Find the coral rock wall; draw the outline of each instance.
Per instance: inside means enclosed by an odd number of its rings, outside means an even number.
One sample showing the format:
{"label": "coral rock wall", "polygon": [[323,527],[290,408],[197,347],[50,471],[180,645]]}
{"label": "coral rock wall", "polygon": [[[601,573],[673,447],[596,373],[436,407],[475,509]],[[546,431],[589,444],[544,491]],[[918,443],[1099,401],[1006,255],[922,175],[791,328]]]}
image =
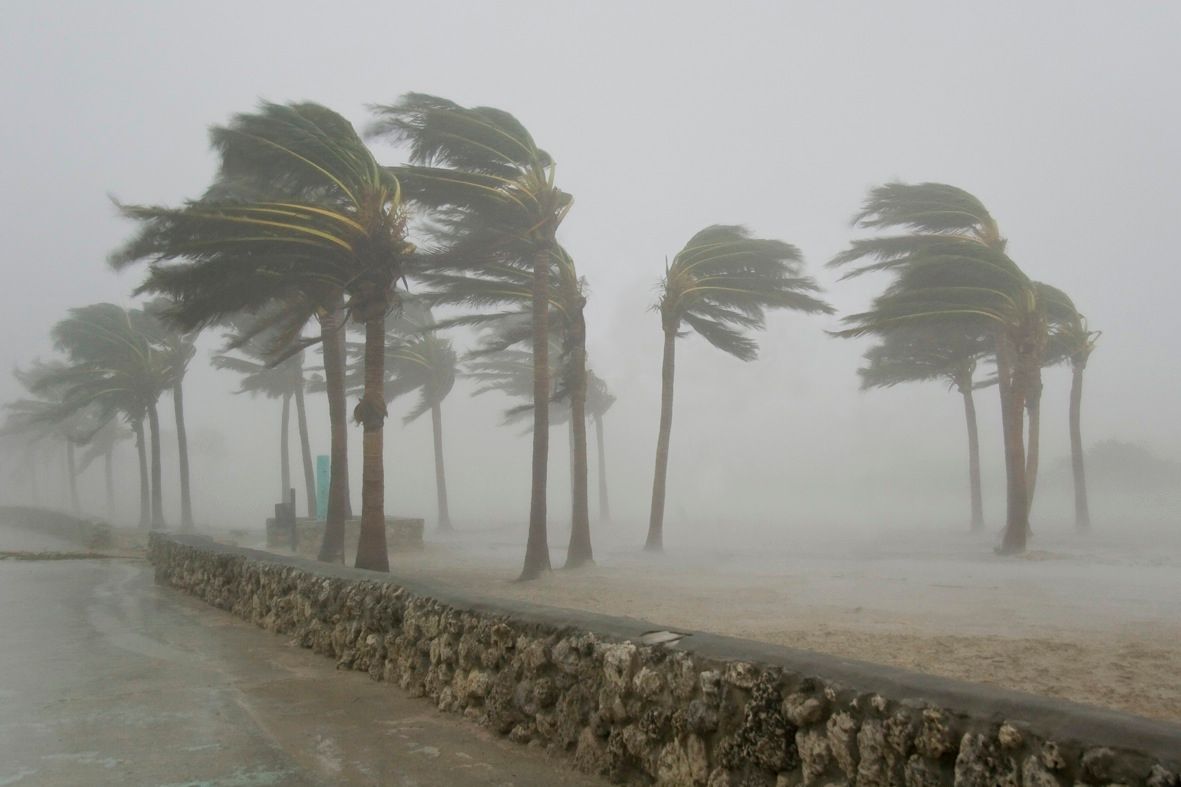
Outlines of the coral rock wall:
{"label": "coral rock wall", "polygon": [[936,787],[1135,785],[1178,787],[1181,727],[868,665],[797,652],[701,634],[688,635],[672,644],[644,644],[652,627],[636,621],[506,603],[499,606],[451,597],[444,589],[410,588],[389,577],[217,545],[197,538],[156,535],[149,548],[158,580],[336,660],[339,668],[363,671],[519,742],[567,756],[575,767],[621,783],[761,787],[793,786]]}

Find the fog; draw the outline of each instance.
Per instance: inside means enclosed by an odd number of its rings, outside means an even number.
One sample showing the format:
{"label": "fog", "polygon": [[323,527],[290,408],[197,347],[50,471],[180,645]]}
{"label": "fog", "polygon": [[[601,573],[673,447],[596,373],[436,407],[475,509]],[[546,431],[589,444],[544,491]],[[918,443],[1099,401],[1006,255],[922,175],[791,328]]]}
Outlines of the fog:
{"label": "fog", "polygon": [[[892,179],[951,182],[977,194],[999,219],[1013,257],[1034,277],[1066,289],[1103,338],[1089,368],[1084,439],[1133,441],[1175,460],[1181,425],[1172,410],[1181,370],[1171,337],[1181,326],[1171,295],[1181,282],[1168,231],[1177,203],[1179,105],[1170,99],[1181,59],[1174,44],[1181,12],[1174,6],[1064,3],[994,5],[987,14],[934,2],[857,7],[840,4],[597,4],[501,3],[387,7],[344,5],[330,14],[321,4],[67,4],[12,7],[0,38],[6,172],[2,369],[51,355],[47,331],[72,306],[103,300],[125,304],[142,271],[114,275],[103,260],[132,230],[107,199],[173,204],[202,192],[214,170],[205,130],[264,99],[321,101],[364,127],[368,105],[416,90],[512,110],[558,162],[559,182],[577,201],[559,236],[587,278],[590,364],[619,397],[607,420],[609,479],[618,536],[640,541],[649,498],[659,402],[660,321],[651,308],[664,262],[706,223],[738,223],[799,246],[838,314],[832,317],[772,314],[755,363],[736,362],[695,337],[680,342],[668,509],[670,546],[723,525],[727,539],[751,531],[962,526],[968,514],[961,403],[937,383],[859,393],[855,371],[868,341],[841,341],[825,334],[880,290],[882,280],[840,281],[822,265],[854,236],[847,223],[869,187]],[[209,525],[257,525],[277,495],[278,403],[231,395],[238,381],[206,364],[219,337],[205,334],[188,380],[197,517]],[[444,405],[453,511],[462,528],[521,521],[527,506],[529,440],[498,424],[507,401],[494,395],[472,399],[462,382]],[[396,410],[387,433],[387,510],[431,518],[434,507],[429,425],[398,426]],[[1003,514],[1003,471],[995,390],[979,393],[987,520],[998,528]],[[1048,468],[1068,453],[1065,411],[1069,372],[1047,370],[1042,451]],[[555,428],[550,475],[555,526],[568,496],[564,429]],[[1048,528],[1068,519],[1069,483],[1047,483],[1038,504]],[[313,452],[327,452],[323,397],[311,398]],[[1096,499],[1101,528],[1125,526],[1131,516]],[[133,450],[124,447],[119,476],[133,481]],[[15,380],[4,377],[0,399],[20,396]],[[395,164],[402,153],[381,147],[381,158]],[[358,469],[359,431],[350,445]]]}
{"label": "fog", "polygon": [[[111,202],[175,205],[204,192],[217,168],[206,131],[263,101],[318,101],[365,128],[371,106],[413,90],[512,111],[557,162],[557,184],[576,200],[558,235],[587,280],[588,364],[618,399],[604,420],[612,520],[598,521],[595,440],[590,438],[590,515],[598,565],[591,573],[542,580],[544,601],[751,636],[975,679],[994,679],[984,663],[1019,662],[1000,682],[1171,719],[1181,713],[1175,645],[1181,626],[1181,419],[1178,414],[1181,273],[1171,231],[1181,202],[1180,5],[1087,2],[891,3],[510,2],[402,4],[289,2],[11,4],[0,29],[0,149],[4,152],[0,369],[22,368],[54,354],[48,331],[72,307],[105,300],[130,307],[144,267],[113,273],[105,258],[135,230]],[[843,282],[824,264],[859,235],[849,224],[870,188],[891,181],[952,183],[977,195],[998,220],[1012,257],[1032,278],[1063,288],[1102,337],[1087,369],[1082,426],[1087,451],[1126,446],[1145,463],[1091,455],[1092,536],[1075,538],[1067,414],[1069,366],[1044,370],[1039,478],[1030,555],[1008,562],[992,554],[1005,520],[1005,478],[997,389],[977,391],[986,534],[969,538],[967,447],[961,398],[939,382],[860,392],[857,370],[872,339],[834,339],[842,316],[863,310],[888,281],[874,275]],[[663,563],[641,555],[650,504],[660,402],[661,318],[652,309],[666,262],[704,225],[733,223],[798,246],[836,314],[769,313],[757,360],[743,364],[692,334],[679,341]],[[521,563],[529,507],[530,435],[501,421],[513,401],[461,379],[442,407],[451,516],[460,532],[446,550],[394,556],[394,572],[444,574],[483,591],[536,599],[536,589],[504,583]],[[224,337],[215,329],[203,333],[184,385],[197,528],[259,532],[279,497],[279,401],[236,394],[239,377],[209,366]],[[386,513],[424,518],[434,542],[435,484],[430,418],[402,426],[413,397],[393,403],[385,431]],[[37,467],[42,504],[68,508],[59,449],[0,454],[0,503],[34,503],[28,469]],[[549,477],[550,544],[558,564],[570,527],[569,442],[564,423],[551,430]],[[116,451],[116,522],[135,523],[139,502],[135,447],[126,440]],[[175,434],[167,395],[161,400],[165,516],[179,521]],[[329,453],[326,398],[307,397],[312,454]],[[106,516],[101,461],[80,477],[82,509]],[[1068,673],[1041,673],[1041,656],[1060,661],[1053,637],[1079,643]],[[361,429],[349,428],[353,509],[360,506]],[[1113,695],[1096,693],[1093,677],[1123,658],[1136,669],[1110,677]],[[0,403],[26,395],[8,373],[0,375]],[[292,475],[303,514],[302,473],[292,424]],[[403,163],[405,151],[374,142],[382,163]],[[474,333],[450,333],[460,352],[474,346]],[[1165,687],[1144,701],[1143,686]]]}

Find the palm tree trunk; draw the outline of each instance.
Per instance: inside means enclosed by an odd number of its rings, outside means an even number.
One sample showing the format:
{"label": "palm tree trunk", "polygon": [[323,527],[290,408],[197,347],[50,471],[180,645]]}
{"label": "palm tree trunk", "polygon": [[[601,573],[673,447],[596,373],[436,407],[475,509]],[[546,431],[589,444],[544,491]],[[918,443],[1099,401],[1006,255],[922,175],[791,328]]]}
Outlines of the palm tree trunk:
{"label": "palm tree trunk", "polygon": [[386,410],[384,390],[385,320],[384,313],[366,320],[364,386],[364,393],[354,412],[354,419],[363,425],[363,439],[362,498],[360,531],[355,564],[357,568],[388,572],[389,566],[385,529],[383,431]]}
{"label": "palm tree trunk", "polygon": [[301,366],[300,371],[300,379],[294,393],[304,479],[307,502],[308,519],[315,519],[317,507],[316,486],[310,449],[310,445],[303,385],[303,375]]}
{"label": "palm tree trunk", "polygon": [[1072,464],[1075,498],[1075,519],[1076,529],[1080,532],[1088,532],[1091,528],[1086,482],[1083,446],[1081,432],[1081,406],[1083,387],[1083,376],[1086,364],[1086,359],[1080,361],[1072,360],[1072,380],[1069,411]]}
{"label": "palm tree trunk", "polygon": [[1006,468],[1007,502],[1006,526],[999,551],[1005,555],[1025,551],[1028,531],[1028,503],[1025,472],[1026,462],[1023,433],[1024,403],[1027,386],[1025,364],[1018,353],[1011,338],[1003,334],[998,340],[997,354]]}
{"label": "palm tree trunk", "polygon": [[133,425],[133,430],[135,434],[139,468],[140,492],[140,508],[139,527],[148,528],[151,522],[150,503],[150,489],[148,463],[143,418],[136,419]]}
{"label": "palm tree trunk", "polygon": [[1026,410],[1028,418],[1028,429],[1026,463],[1027,506],[1031,514],[1034,500],[1040,457],[1040,403],[1042,391],[1042,385],[1039,368],[1038,378],[1031,383],[1026,402]]}
{"label": "palm tree trunk", "polygon": [[113,449],[109,449],[105,452],[104,459],[105,483],[107,516],[108,522],[113,522],[115,517],[114,494],[113,469]]}
{"label": "palm tree trunk", "polygon": [[438,530],[449,532],[453,530],[449,512],[447,489],[446,484],[441,417],[441,404],[435,399],[431,407],[437,494]]}
{"label": "palm tree trunk", "polygon": [[181,510],[181,520],[180,527],[182,531],[191,531],[194,527],[191,498],[190,483],[190,472],[187,442],[187,434],[184,415],[183,394],[183,373],[178,373],[173,388],[174,417],[176,425],[179,459]]}
{"label": "palm tree trunk", "polygon": [[[347,321],[345,313],[341,310],[336,318],[339,328],[335,335],[340,361],[341,401],[346,403],[344,413],[345,434],[347,435],[347,399],[344,393],[344,382],[347,353]],[[349,469],[349,464],[346,460],[342,465],[342,487],[344,491],[343,503],[344,509],[344,515],[346,519],[352,519],[354,514],[351,504],[351,485]],[[342,561],[343,559],[343,546],[342,548]]]}
{"label": "palm tree trunk", "polygon": [[599,521],[608,522],[611,518],[608,495],[608,487],[606,477],[606,468],[603,421],[602,416],[595,414],[594,419],[596,436],[599,497]]}
{"label": "palm tree trunk", "polygon": [[148,405],[147,409],[151,447],[151,529],[163,529],[165,525],[162,504],[162,488],[161,483],[162,469],[159,419],[155,400]]}
{"label": "palm tree trunk", "polygon": [[531,492],[529,523],[525,559],[519,581],[535,579],[551,569],[547,529],[547,506],[549,415],[550,382],[548,316],[549,296],[550,252],[548,247],[536,254],[533,262],[532,295],[533,361],[533,434]]}
{"label": "palm tree trunk", "polygon": [[966,384],[961,387],[967,424],[971,504],[971,521],[970,528],[972,532],[980,531],[984,526],[982,506],[982,496],[980,458],[977,418],[971,384],[969,379]]}
{"label": "palm tree trunk", "polygon": [[72,440],[66,439],[66,466],[71,506],[72,512],[76,515],[80,513],[80,506],[77,487],[77,477],[75,453],[75,447]]}
{"label": "palm tree trunk", "polygon": [[662,367],[662,379],[661,410],[649,527],[645,549],[658,552],[663,550],[663,522],[665,506],[667,470],[673,406],[673,398],[676,330],[665,328],[665,334]]}
{"label": "palm tree trunk", "polygon": [[324,536],[319,555],[319,560],[329,562],[344,562],[344,533],[348,501],[347,450],[347,421],[344,382],[344,365],[342,347],[338,337],[344,330],[341,320],[341,313],[338,309],[320,316],[322,347],[324,359],[326,389],[330,420],[330,480]]}
{"label": "palm tree trunk", "polygon": [[587,441],[586,426],[586,400],[587,386],[585,336],[585,326],[580,308],[573,320],[573,343],[570,396],[572,439],[572,469],[573,479],[572,502],[572,527],[565,568],[575,568],[594,561],[589,522]]}
{"label": "palm tree trunk", "polygon": [[288,491],[291,487],[289,447],[289,428],[291,395],[284,395],[282,404],[280,446],[281,484],[281,493],[278,499],[286,504],[288,498]]}

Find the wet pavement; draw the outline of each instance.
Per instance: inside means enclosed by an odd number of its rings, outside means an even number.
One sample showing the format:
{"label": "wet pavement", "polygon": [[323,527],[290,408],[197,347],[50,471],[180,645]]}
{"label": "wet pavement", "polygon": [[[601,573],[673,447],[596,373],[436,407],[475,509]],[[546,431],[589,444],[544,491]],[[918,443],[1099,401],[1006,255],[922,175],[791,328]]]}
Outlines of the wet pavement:
{"label": "wet pavement", "polygon": [[[180,785],[237,787],[360,784],[405,785],[601,785],[534,749],[509,743],[472,724],[359,673],[336,671],[332,661],[290,644],[287,640],[152,582],[152,569],[145,561],[121,559],[0,560],[0,785]],[[72,550],[69,544],[0,526],[0,551]]]}

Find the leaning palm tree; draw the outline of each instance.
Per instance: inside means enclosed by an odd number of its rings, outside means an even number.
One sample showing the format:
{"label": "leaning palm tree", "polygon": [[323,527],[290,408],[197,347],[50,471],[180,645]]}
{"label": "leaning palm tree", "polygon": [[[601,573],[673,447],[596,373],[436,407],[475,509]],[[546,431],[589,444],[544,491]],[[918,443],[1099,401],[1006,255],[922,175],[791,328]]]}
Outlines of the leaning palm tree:
{"label": "leaning palm tree", "polygon": [[66,356],[69,363],[39,380],[41,389],[55,389],[61,392],[62,412],[77,412],[90,408],[99,412],[99,426],[121,414],[136,427],[138,442],[143,443],[142,421],[147,420],[151,446],[150,526],[157,529],[165,526],[162,502],[160,431],[157,402],[162,392],[171,388],[175,364],[152,342],[153,330],[152,319],[141,310],[128,310],[111,303],[99,303],[73,309],[51,330],[55,344]]}
{"label": "leaning palm tree", "polygon": [[77,486],[77,476],[80,471],[76,458],[76,446],[87,442],[98,427],[95,414],[88,408],[72,408],[64,400],[67,391],[54,380],[67,368],[61,361],[47,362],[36,361],[26,369],[14,368],[14,377],[32,396],[6,404],[7,416],[0,428],[0,435],[10,438],[23,438],[28,445],[46,442],[55,443],[64,448],[65,474],[71,510],[76,514],[81,511]]}
{"label": "leaning palm tree", "polygon": [[115,518],[115,504],[113,458],[114,452],[119,443],[131,437],[131,432],[114,420],[110,420],[96,431],[85,447],[85,451],[79,459],[78,472],[84,472],[87,468],[101,457],[104,461],[104,473],[107,519],[112,522]]}
{"label": "leaning palm tree", "polygon": [[978,199],[962,189],[939,183],[908,184],[893,183],[872,189],[853,225],[867,229],[897,229],[903,234],[857,240],[829,263],[833,266],[852,266],[845,278],[877,271],[893,272],[895,279],[867,311],[843,318],[848,327],[837,336],[885,335],[897,330],[922,325],[954,325],[960,330],[992,334],[997,361],[1005,450],[1007,501],[1006,525],[1000,551],[1006,553],[1023,551],[1027,540],[1029,508],[1023,417],[1027,398],[1040,382],[1041,361],[1046,339],[1046,315],[1037,286],[1006,253],[1007,244],[995,219]]}
{"label": "leaning palm tree", "polygon": [[1027,509],[1032,513],[1040,461],[1040,409],[1043,387],[1041,369],[1063,362],[1065,358],[1051,342],[1059,326],[1071,319],[1076,313],[1073,303],[1065,293],[1056,288],[1041,282],[1034,282],[1039,313],[1038,328],[1039,363],[1036,375],[1032,377],[1025,403],[1028,430],[1026,456]]}
{"label": "leaning palm tree", "polygon": [[617,399],[610,391],[605,381],[593,372],[588,371],[587,410],[595,424],[598,492],[599,501],[598,512],[600,522],[607,522],[611,520],[606,473],[604,422],[605,415]]}
{"label": "leaning palm tree", "polygon": [[1069,425],[1075,505],[1075,525],[1078,532],[1087,532],[1091,528],[1081,432],[1081,409],[1084,372],[1102,332],[1090,330],[1085,317],[1076,310],[1068,318],[1058,323],[1051,332],[1047,350],[1049,360],[1070,363],[1072,375],[1069,409]]}
{"label": "leaning palm tree", "polygon": [[509,113],[489,107],[468,108],[434,96],[410,92],[393,105],[374,107],[377,119],[371,130],[372,135],[409,143],[411,166],[397,169],[408,198],[437,211],[450,213],[447,219],[462,239],[452,247],[453,259],[479,259],[481,265],[493,264],[530,272],[534,362],[533,403],[533,445],[529,532],[521,580],[534,579],[550,568],[547,532],[546,487],[547,483],[549,395],[548,361],[549,273],[557,247],[556,232],[571,206],[572,197],[555,186],[555,162],[547,152],[538,147],[525,127]]}
{"label": "leaning palm tree", "polygon": [[744,226],[712,225],[696,233],[666,269],[658,303],[664,334],[661,410],[649,526],[645,549],[652,551],[663,550],[663,528],[673,400],[675,341],[687,326],[717,348],[747,362],[757,356],[757,344],[748,331],[763,328],[766,309],[783,308],[812,313],[831,313],[831,307],[813,295],[820,289],[813,279],[802,274],[803,262],[798,248],[779,240],[753,238]]}
{"label": "leaning palm tree", "polygon": [[332,299],[345,296],[344,309],[366,330],[365,390],[352,415],[363,428],[362,518],[356,567],[388,571],[384,510],[383,429],[386,411],[383,395],[384,322],[413,246],[407,242],[400,182],[392,172],[381,167],[349,123],[335,112],[314,103],[263,104],[257,112],[237,115],[228,126],[214,128],[210,134],[221,159],[219,182],[249,182],[253,191],[267,196],[257,200],[198,201],[179,208],[124,207],[125,214],[146,224],[140,235],[112,260],[117,266],[141,259],[153,260],[152,271],[140,290],[171,295],[198,325],[236,312],[258,308],[296,291],[327,313],[336,313]]}
{"label": "leaning palm tree", "polygon": [[146,305],[144,310],[148,318],[145,323],[150,333],[151,341],[160,348],[171,368],[172,394],[178,450],[179,485],[181,508],[181,522],[180,527],[183,532],[194,528],[190,483],[190,471],[186,423],[184,415],[183,382],[189,363],[196,353],[195,332],[180,332],[169,325],[163,317],[170,305],[165,299],[156,299]]}
{"label": "leaning palm tree", "polygon": [[215,354],[211,360],[214,367],[239,374],[241,378],[237,393],[281,400],[280,461],[281,500],[286,501],[291,482],[289,442],[291,406],[293,399],[296,405],[296,420],[300,438],[301,458],[309,519],[316,517],[316,491],[310,451],[304,394],[307,383],[304,372],[302,352],[293,353],[275,365],[270,362],[271,352],[265,336],[257,336],[247,341],[239,342],[235,333],[227,337],[230,345],[236,345],[236,353],[226,352]]}
{"label": "leaning palm tree", "polygon": [[967,425],[971,513],[970,530],[977,531],[984,527],[981,485],[979,444],[976,411],[973,393],[975,382],[973,378],[978,360],[991,351],[992,343],[988,334],[961,332],[952,326],[942,329],[926,326],[895,331],[884,336],[881,343],[865,353],[866,366],[858,370],[862,390],[891,387],[905,383],[938,380],[959,392],[962,397]]}

